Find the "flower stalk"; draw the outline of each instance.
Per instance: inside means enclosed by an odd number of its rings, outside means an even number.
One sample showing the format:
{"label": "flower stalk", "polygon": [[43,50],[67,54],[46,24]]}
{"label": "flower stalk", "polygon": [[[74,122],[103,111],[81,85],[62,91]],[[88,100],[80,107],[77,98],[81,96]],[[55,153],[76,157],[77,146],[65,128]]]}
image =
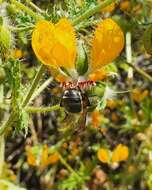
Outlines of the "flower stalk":
{"label": "flower stalk", "polygon": [[88,18],[96,13],[98,13],[102,9],[106,7],[112,3],[116,2],[117,1],[118,3],[118,0],[105,0],[104,2],[97,5],[89,9],[81,15],[73,19],[72,23],[74,24],[72,25],[77,25],[78,24],[82,21]]}
{"label": "flower stalk", "polygon": [[27,112],[31,113],[35,113],[39,112],[40,113],[44,113],[53,111],[61,109],[60,104],[59,106],[58,104],[53,106],[47,107],[32,107],[28,106],[26,109]]}
{"label": "flower stalk", "polygon": [[39,96],[42,91],[53,81],[53,77],[51,77],[45,81],[34,93],[31,98],[30,102],[36,98],[38,96]]}
{"label": "flower stalk", "polygon": [[41,13],[43,13],[43,10],[42,10],[37,6],[30,0],[26,0],[27,3],[34,9],[38,12]]}
{"label": "flower stalk", "polygon": [[45,66],[43,65],[41,65],[38,72],[35,77],[29,90],[24,100],[23,99],[22,107],[24,108],[28,103],[30,101],[33,94],[38,85],[40,80],[41,80],[43,73],[44,75],[45,70]]}
{"label": "flower stalk", "polygon": [[133,68],[135,71],[136,69],[136,73],[137,72],[141,75],[151,83],[152,83],[152,77],[143,70],[134,64],[132,63],[126,63]]}
{"label": "flower stalk", "polygon": [[36,13],[32,10],[23,4],[15,0],[11,0],[11,3],[17,6],[17,9],[18,7],[21,11],[22,10],[28,14],[32,17],[37,21],[42,19],[44,18],[40,15]]}
{"label": "flower stalk", "polygon": [[72,168],[61,155],[61,154],[58,153],[59,157],[60,160],[63,165],[72,173],[73,173],[78,180],[82,178],[76,173],[77,172],[72,169]]}

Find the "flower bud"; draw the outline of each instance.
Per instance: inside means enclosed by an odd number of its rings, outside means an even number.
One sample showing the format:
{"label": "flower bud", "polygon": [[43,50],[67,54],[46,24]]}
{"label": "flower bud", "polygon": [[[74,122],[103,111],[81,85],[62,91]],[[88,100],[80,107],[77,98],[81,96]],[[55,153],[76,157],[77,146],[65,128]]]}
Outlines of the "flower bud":
{"label": "flower bud", "polygon": [[1,54],[2,58],[6,58],[8,55],[10,51],[12,42],[11,32],[9,30],[6,25],[3,24],[3,20],[2,23],[0,20],[0,56]]}
{"label": "flower bud", "polygon": [[79,75],[82,75],[86,73],[88,69],[88,64],[87,55],[85,49],[83,45],[83,42],[81,41],[79,41],[78,48],[78,54],[76,64],[76,69]]}

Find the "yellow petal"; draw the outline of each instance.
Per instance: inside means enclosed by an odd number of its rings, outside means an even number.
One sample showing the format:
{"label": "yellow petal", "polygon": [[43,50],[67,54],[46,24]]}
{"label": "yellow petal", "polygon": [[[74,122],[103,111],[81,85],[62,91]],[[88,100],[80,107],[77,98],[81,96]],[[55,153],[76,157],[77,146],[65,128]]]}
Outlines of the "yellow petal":
{"label": "yellow petal", "polygon": [[124,46],[124,35],[122,30],[121,29],[112,19],[109,18],[104,20],[97,26],[97,28],[95,31],[95,32],[92,44],[91,57],[91,66],[92,70],[98,69],[105,65],[110,63],[111,62],[119,55],[122,50]]}
{"label": "yellow petal", "polygon": [[37,57],[43,64],[48,65],[52,67],[64,67],[68,69],[69,68],[74,68],[74,66],[76,55],[76,39],[74,30],[70,22],[65,18],[63,18],[56,24],[51,23],[45,20],[42,20],[37,23],[32,35],[32,47]]}
{"label": "yellow petal", "polygon": [[55,78],[58,82],[62,83],[68,80],[68,76],[67,78],[66,76],[62,74],[58,74]]}
{"label": "yellow petal", "polygon": [[36,25],[34,31],[33,29],[32,40],[32,47],[34,51],[34,52],[39,60],[44,64],[48,65],[50,64],[54,66],[52,62],[51,63],[52,59],[50,55],[53,47],[55,43],[55,29],[53,24],[45,20],[40,20]]}
{"label": "yellow petal", "polygon": [[40,170],[42,170],[47,166],[48,152],[48,146],[46,145],[44,145],[42,149],[42,151],[40,161]]}
{"label": "yellow petal", "polygon": [[89,75],[89,79],[96,82],[97,81],[102,80],[106,78],[108,73],[103,69],[99,69],[101,70],[98,70],[90,74]]}
{"label": "yellow petal", "polygon": [[120,144],[118,145],[117,145],[112,154],[112,162],[118,162],[127,160],[129,155],[129,151],[127,146]]}
{"label": "yellow petal", "polygon": [[104,148],[100,148],[98,151],[97,156],[100,161],[104,163],[108,163],[110,159],[109,156],[108,150]]}
{"label": "yellow petal", "polygon": [[27,162],[28,164],[32,166],[36,166],[36,158],[34,154],[33,155],[31,147],[27,146],[26,148]]}
{"label": "yellow petal", "polygon": [[36,166],[36,159],[34,155],[35,154],[29,153],[27,157],[27,160],[28,164],[32,166]]}
{"label": "yellow petal", "polygon": [[58,162],[59,160],[59,154],[56,152],[52,154],[48,157],[48,164],[54,164]]}

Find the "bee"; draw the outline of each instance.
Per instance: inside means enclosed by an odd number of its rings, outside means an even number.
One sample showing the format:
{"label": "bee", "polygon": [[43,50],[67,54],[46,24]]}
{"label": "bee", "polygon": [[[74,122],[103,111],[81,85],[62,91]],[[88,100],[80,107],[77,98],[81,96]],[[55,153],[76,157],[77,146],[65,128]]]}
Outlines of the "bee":
{"label": "bee", "polygon": [[[64,91],[61,101],[60,106],[65,108],[66,111],[70,113],[80,113],[85,107],[85,106],[89,105],[89,101],[87,97],[88,96],[86,96],[83,94],[82,93],[79,89],[73,88],[72,89],[68,89]],[[85,99],[87,99],[87,102],[84,102],[84,96],[85,97],[86,97]]]}
{"label": "bee", "polygon": [[[68,123],[70,120],[70,115],[76,114],[80,114],[81,112],[81,117],[79,118],[79,122],[81,129],[84,129],[85,127],[86,120],[87,114],[87,108],[90,104],[87,94],[82,92],[83,91],[79,88],[69,88],[64,91],[61,99],[60,106],[63,107],[67,114],[64,120],[64,122],[68,124]],[[73,121],[73,116],[71,118]]]}
{"label": "bee", "polygon": [[90,106],[90,102],[87,94],[83,89],[83,92],[81,88],[85,88],[90,86],[95,85],[95,82],[89,80],[87,81],[79,82],[75,84],[71,82],[69,83],[63,83],[62,86],[67,88],[65,90],[63,93],[60,104],[68,113],[79,113],[81,112],[89,106]]}

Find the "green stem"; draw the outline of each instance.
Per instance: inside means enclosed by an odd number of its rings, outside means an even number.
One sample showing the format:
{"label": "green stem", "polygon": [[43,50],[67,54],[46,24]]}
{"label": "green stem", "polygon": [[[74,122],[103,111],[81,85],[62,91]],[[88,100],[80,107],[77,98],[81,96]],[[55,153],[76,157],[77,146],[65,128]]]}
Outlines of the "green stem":
{"label": "green stem", "polygon": [[30,88],[24,100],[23,101],[22,106],[23,108],[29,103],[34,92],[37,87],[39,82],[41,78],[44,73],[45,69],[45,66],[42,64],[40,67],[40,68],[34,79]]}
{"label": "green stem", "polygon": [[15,4],[17,7],[18,8],[24,11],[36,20],[38,20],[36,21],[40,20],[44,18],[40,15],[39,15],[23,4],[19,2],[16,0],[11,0],[11,3]]}
{"label": "green stem", "polygon": [[7,121],[3,123],[3,124],[0,128],[0,137],[6,130],[6,129],[10,127],[13,123],[16,117],[16,114],[13,112],[12,112],[9,117]]}
{"label": "green stem", "polygon": [[97,5],[89,9],[84,13],[76,18],[74,18],[72,22],[74,24],[72,25],[77,25],[78,24],[83,20],[88,18],[96,13],[102,11],[100,10],[106,7],[112,3],[116,2],[117,1],[119,0],[105,0],[104,2]]}
{"label": "green stem", "polygon": [[53,78],[54,77],[51,77],[45,81],[34,93],[31,98],[31,102],[33,100],[38,96],[39,96],[42,91],[52,82]]}
{"label": "green stem", "polygon": [[4,161],[5,149],[5,139],[3,134],[1,137],[0,135],[0,178],[2,176],[3,172]]}
{"label": "green stem", "polygon": [[59,158],[61,162],[69,171],[75,175],[78,180],[80,179],[80,177],[73,169],[66,161],[61,155],[62,154],[57,153],[59,154]]}
{"label": "green stem", "polygon": [[41,113],[50,112],[56,110],[61,109],[60,105],[53,105],[55,106],[47,107],[32,107],[28,106],[26,109],[27,112],[32,113],[37,113],[37,112]]}
{"label": "green stem", "polygon": [[143,70],[137,66],[131,63],[126,63],[130,66],[141,75],[150,82],[152,83],[152,77]]}
{"label": "green stem", "polygon": [[81,31],[81,30],[90,26],[92,26],[96,25],[101,22],[101,18],[100,20],[96,20],[90,21],[83,23],[83,22],[75,27],[76,31]]}
{"label": "green stem", "polygon": [[45,12],[42,10],[37,6],[30,0],[26,0],[27,3],[33,8],[40,13],[41,13]]}
{"label": "green stem", "polygon": [[34,28],[34,26],[21,27],[17,28],[19,27],[11,27],[13,26],[9,27],[9,29],[13,32],[17,32],[28,31]]}

